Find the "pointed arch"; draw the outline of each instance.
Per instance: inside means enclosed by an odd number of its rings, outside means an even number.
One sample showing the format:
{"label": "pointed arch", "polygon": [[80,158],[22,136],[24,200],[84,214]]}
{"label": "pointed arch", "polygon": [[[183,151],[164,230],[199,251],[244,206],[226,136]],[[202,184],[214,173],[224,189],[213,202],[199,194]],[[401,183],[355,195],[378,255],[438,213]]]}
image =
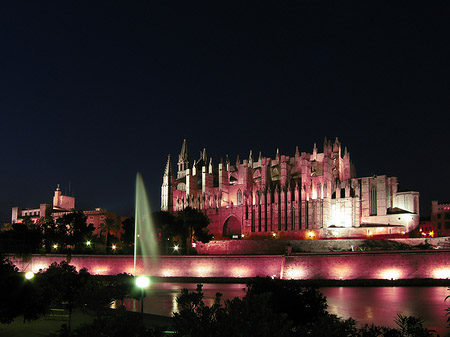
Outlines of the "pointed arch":
{"label": "pointed arch", "polygon": [[232,216],[228,217],[223,226],[223,236],[226,237],[231,237],[234,235],[238,235],[239,238],[241,234],[241,223],[237,217],[233,215],[230,215]]}

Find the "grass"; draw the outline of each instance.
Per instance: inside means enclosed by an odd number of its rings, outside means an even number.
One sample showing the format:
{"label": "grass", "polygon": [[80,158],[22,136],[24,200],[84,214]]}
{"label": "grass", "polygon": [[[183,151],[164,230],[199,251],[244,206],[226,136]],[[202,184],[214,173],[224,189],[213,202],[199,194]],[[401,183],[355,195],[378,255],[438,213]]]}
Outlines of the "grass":
{"label": "grass", "polygon": [[[60,329],[61,325],[69,323],[67,319],[50,319],[47,317],[43,317],[37,320],[28,322],[24,322],[22,317],[18,317],[10,324],[0,324],[0,336],[5,337],[46,337],[53,333],[57,333]],[[169,317],[149,314],[144,314],[144,323],[147,328],[163,328],[172,326],[171,318]],[[92,322],[92,317],[78,310],[74,310],[72,317],[72,330],[84,324]],[[141,313],[135,313],[138,315]]]}

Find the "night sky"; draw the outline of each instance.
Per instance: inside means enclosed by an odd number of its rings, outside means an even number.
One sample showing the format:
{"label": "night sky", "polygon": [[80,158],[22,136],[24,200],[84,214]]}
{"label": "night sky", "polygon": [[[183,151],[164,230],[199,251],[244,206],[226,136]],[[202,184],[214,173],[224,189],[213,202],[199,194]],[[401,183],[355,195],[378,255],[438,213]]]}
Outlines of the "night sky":
{"label": "night sky", "polygon": [[294,155],[296,145],[300,151],[311,152],[315,141],[320,152],[324,137],[334,140],[336,136],[349,151],[358,177],[384,174],[398,177],[400,190],[420,191],[422,216],[429,214],[431,200],[450,201],[448,113],[450,99],[450,2],[427,1],[421,5],[405,1],[326,1],[314,0],[273,2],[259,1],[134,1],[11,1],[2,3],[0,10],[0,156],[0,222],[10,222],[12,206],[34,207],[51,200],[58,183],[63,192],[75,194],[77,207],[82,209],[105,208],[125,216],[134,216],[135,175],[140,170],[145,181],[153,211],[159,209],[162,177],[169,153],[174,167],[183,141],[187,139],[191,158],[196,160],[204,146],[216,165],[228,154],[233,164],[238,153],[242,161],[252,149],[256,160],[260,150],[263,156],[273,157],[279,147],[281,154]]}

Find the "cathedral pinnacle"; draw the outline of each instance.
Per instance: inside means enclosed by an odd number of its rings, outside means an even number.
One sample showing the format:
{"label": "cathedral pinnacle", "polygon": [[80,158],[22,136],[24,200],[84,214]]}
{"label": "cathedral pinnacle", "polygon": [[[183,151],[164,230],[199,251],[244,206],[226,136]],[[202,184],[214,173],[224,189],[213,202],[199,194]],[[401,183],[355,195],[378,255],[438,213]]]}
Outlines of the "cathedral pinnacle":
{"label": "cathedral pinnacle", "polygon": [[171,158],[169,153],[168,157],[164,173],[164,175],[169,176],[173,175],[172,174],[172,171]]}

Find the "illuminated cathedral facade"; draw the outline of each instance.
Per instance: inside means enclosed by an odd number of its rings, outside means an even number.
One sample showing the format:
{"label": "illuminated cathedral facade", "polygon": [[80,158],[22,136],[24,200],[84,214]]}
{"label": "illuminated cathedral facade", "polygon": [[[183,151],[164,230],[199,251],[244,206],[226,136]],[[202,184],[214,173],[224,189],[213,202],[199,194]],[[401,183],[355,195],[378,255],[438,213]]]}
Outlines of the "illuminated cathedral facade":
{"label": "illuminated cathedral facade", "polygon": [[238,160],[233,165],[227,158],[214,167],[212,159],[207,157],[205,148],[200,154],[199,158],[191,162],[185,139],[179,155],[175,174],[169,155],[163,178],[161,198],[161,210],[175,213],[188,206],[203,211],[210,220],[209,231],[213,234],[215,239],[314,239],[368,237],[398,237],[405,236],[419,224],[419,192],[399,192],[397,178],[383,175],[357,178],[347,149],[342,150],[341,144],[337,138],[333,143],[325,138],[322,152],[319,152],[315,144],[311,153],[301,152],[297,148],[293,156],[281,155],[278,150],[273,158],[265,157],[260,154],[256,160],[251,151],[248,159]]}

